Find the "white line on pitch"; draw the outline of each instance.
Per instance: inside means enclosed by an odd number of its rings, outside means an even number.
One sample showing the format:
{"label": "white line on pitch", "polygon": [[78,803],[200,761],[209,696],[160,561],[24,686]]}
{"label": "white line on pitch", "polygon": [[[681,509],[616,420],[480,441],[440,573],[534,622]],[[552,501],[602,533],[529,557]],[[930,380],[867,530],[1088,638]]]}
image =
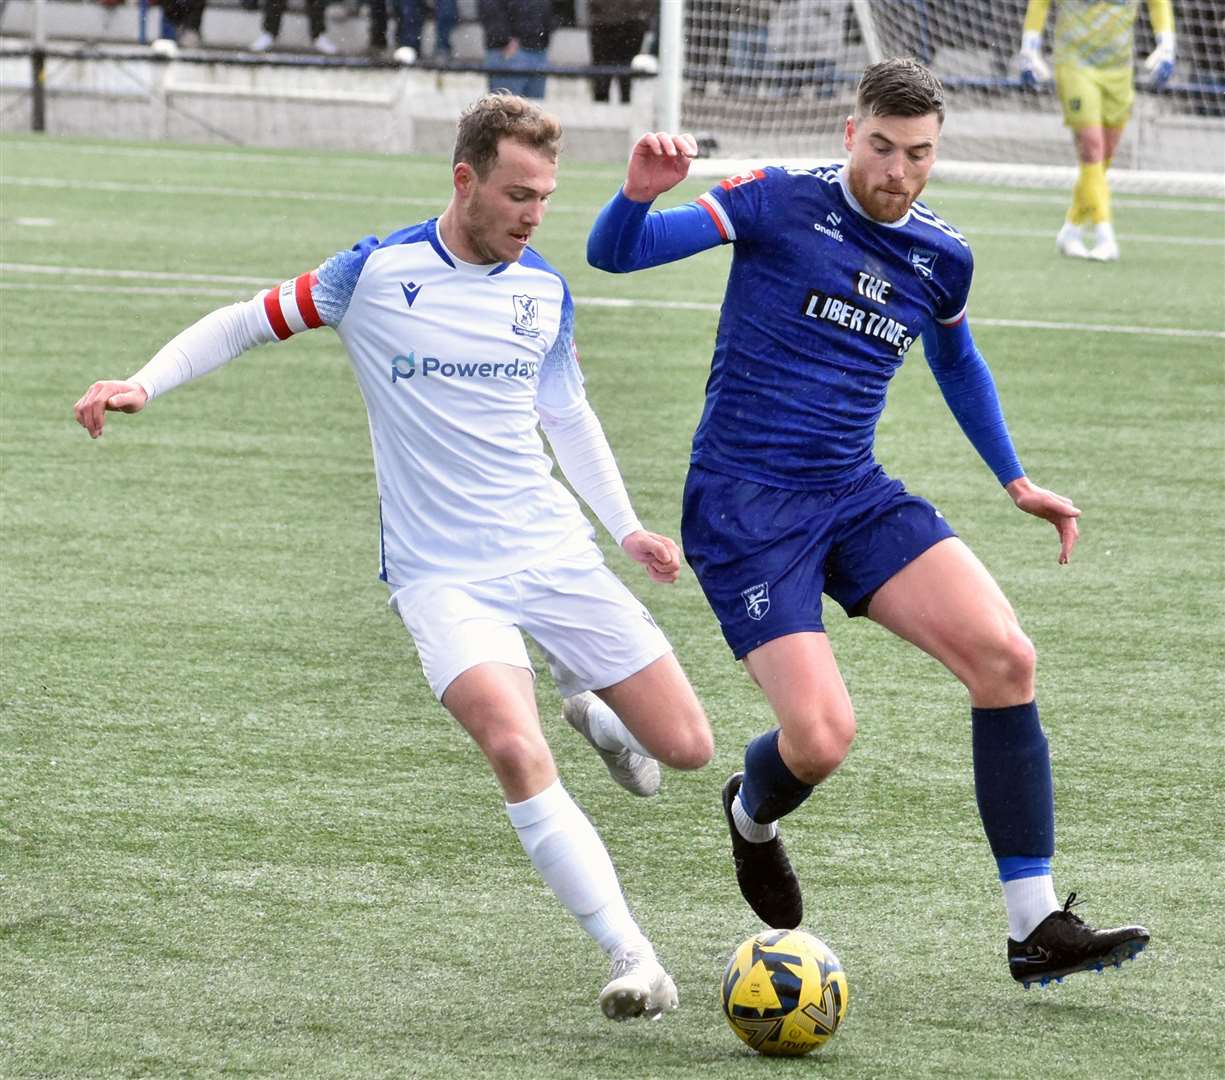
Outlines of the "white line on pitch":
{"label": "white line on pitch", "polygon": [[[18,177],[0,176],[0,184],[37,189],[92,191],[172,197],[187,196],[366,205],[415,206],[438,208],[445,202],[445,196],[430,197],[291,190],[271,188],[244,188],[223,186],[139,183],[121,181],[69,179],[58,177]],[[1175,237],[1163,235],[1120,234],[1121,240],[1191,246],[1225,246],[1225,237]],[[997,230],[990,228],[966,229],[971,236],[988,236],[1047,237],[1047,230]],[[553,212],[569,214],[593,214],[592,207],[551,203]],[[1153,208],[1184,209],[1176,204],[1152,204]],[[1048,201],[1062,205],[1067,199],[1052,197]],[[1129,203],[1136,208],[1144,204]]]}
{"label": "white line on pitch", "polygon": [[[152,280],[225,284],[266,287],[276,283],[267,278],[76,267],[65,267],[34,264],[0,263],[0,272],[48,275],[102,277],[126,280]],[[971,320],[975,326],[993,326],[1026,329],[1110,333],[1187,338],[1225,339],[1225,331],[1199,330],[1170,327],[1153,327],[976,317]],[[61,290],[84,292],[179,296],[200,295],[234,297],[231,290],[209,288],[202,284],[183,288],[168,286],[122,286],[0,281],[0,289]],[[709,302],[626,298],[576,296],[575,305],[619,309],[642,309],[717,312],[721,305]]]}

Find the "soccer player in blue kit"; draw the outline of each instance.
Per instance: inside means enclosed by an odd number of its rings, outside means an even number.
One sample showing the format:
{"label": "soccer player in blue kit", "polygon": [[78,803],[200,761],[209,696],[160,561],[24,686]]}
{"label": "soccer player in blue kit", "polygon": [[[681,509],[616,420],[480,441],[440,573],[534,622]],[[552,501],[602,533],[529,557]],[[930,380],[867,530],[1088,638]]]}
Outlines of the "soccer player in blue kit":
{"label": "soccer player in blue kit", "polygon": [[807,169],[763,168],[728,179],[687,205],[653,212],[650,203],[685,177],[697,147],[689,135],[645,134],[634,146],[623,187],[600,213],[588,240],[588,261],[614,273],[658,265],[729,242],[734,249],[701,420],[694,437],[683,501],[682,545],[734,655],[765,694],[779,726],[751,741],[722,793],[738,883],[751,908],[771,927],[796,927],[803,915],[801,890],[778,833],[777,820],[799,807],[844,758],[855,733],[854,713],[821,619],[823,591],[854,616],[865,615],[942,662],[970,692],[975,793],[986,835],[997,861],[1009,923],[1007,951],[1011,975],[1026,986],[1134,958],[1149,941],[1144,927],[1093,930],[1056,898],[1052,878],[1054,811],[1049,751],[1035,701],[1035,653],[998,584],[934,508],[884,472],[873,457],[873,438],[890,379],[917,338],[953,416],[1019,509],[1054,524],[1065,564],[1077,539],[1079,510],[1067,499],[1032,483],[1019,464],[989,371],[971,336],[965,312],[974,263],[966,239],[918,200],[934,162],[944,116],[943,87],[927,69],[911,59],[887,59],[865,70],[845,130],[846,164]]}

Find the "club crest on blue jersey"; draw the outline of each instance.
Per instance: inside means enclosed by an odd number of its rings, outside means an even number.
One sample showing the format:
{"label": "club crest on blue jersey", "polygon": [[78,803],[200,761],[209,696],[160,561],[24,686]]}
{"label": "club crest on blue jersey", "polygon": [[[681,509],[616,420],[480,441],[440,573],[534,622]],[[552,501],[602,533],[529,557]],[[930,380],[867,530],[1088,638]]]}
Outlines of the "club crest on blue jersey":
{"label": "club crest on blue jersey", "polygon": [[924,279],[931,279],[937,258],[937,253],[924,248],[912,247],[909,253],[909,260],[916,273]]}
{"label": "club crest on blue jersey", "polygon": [[768,593],[768,583],[763,582],[743,590],[741,595],[745,602],[748,616],[754,620],[761,620],[766,614],[771,606]]}
{"label": "club crest on blue jersey", "polygon": [[512,328],[515,333],[520,335],[534,337],[539,334],[539,302],[537,298],[523,294],[517,294],[512,297],[514,309],[514,323]]}

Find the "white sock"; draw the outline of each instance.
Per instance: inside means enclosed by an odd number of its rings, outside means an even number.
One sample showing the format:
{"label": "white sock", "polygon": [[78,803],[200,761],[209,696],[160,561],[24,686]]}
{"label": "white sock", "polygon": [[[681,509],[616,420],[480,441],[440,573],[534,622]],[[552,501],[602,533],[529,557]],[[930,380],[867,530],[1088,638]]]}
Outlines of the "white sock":
{"label": "white sock", "polygon": [[1112,222],[1101,222],[1096,224],[1095,231],[1095,243],[1101,244],[1109,242],[1117,242]]}
{"label": "white sock", "polygon": [[596,743],[605,750],[617,752],[624,748],[647,757],[653,757],[638,741],[624,724],[616,713],[594,693],[589,693],[590,701],[588,708],[588,720],[591,733]]}
{"label": "white sock", "polygon": [[732,816],[738,832],[747,840],[754,843],[764,843],[774,838],[778,833],[777,822],[759,823],[752,819],[744,809],[738,793],[732,802]]}
{"label": "white sock", "polygon": [[524,848],[536,869],[562,904],[607,954],[628,947],[650,946],[627,908],[616,873],[606,849],[591,823],[564,789],[558,779],[542,792],[525,801],[506,805],[507,812]]}
{"label": "white sock", "polygon": [[1053,887],[1053,878],[1050,874],[1019,878],[1002,883],[1009,924],[1009,935],[1014,941],[1021,942],[1051,913],[1060,909]]}

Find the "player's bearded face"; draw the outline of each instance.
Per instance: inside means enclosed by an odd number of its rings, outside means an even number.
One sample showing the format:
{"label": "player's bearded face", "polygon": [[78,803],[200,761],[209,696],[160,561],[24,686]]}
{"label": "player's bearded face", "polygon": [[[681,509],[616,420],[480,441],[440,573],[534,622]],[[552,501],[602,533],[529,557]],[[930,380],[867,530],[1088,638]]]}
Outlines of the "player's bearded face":
{"label": "player's bearded face", "polygon": [[885,116],[855,116],[847,119],[844,143],[849,153],[847,176],[851,192],[864,210],[877,221],[891,222],[903,217],[925,186],[934,161],[941,126],[936,113],[915,117]]}
{"label": "player's bearded face", "polygon": [[481,263],[512,262],[520,258],[543,218],[548,201],[556,185],[557,162],[545,154],[513,140],[502,139],[494,166],[483,179],[473,175],[467,197],[461,202],[458,222],[466,242]]}

